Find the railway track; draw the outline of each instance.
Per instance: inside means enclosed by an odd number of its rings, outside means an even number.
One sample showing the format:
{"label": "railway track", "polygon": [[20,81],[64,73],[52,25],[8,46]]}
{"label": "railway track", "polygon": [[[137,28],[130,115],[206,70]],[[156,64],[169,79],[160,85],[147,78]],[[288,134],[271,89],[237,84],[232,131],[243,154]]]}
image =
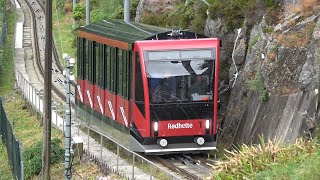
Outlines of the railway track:
{"label": "railway track", "polygon": [[[206,165],[207,160],[199,156],[189,155],[172,155],[170,156],[158,156],[146,157],[146,159],[152,159],[162,166],[163,166],[172,171],[181,175],[181,179],[202,179],[211,175],[210,166]],[[30,20],[32,25],[34,41],[34,54],[36,62],[37,67],[42,80],[42,85],[43,87],[44,67],[45,38],[44,34],[45,30],[44,23],[45,25],[45,19],[44,6],[40,0],[20,0],[25,2],[30,10],[31,14]],[[55,43],[53,45],[53,63],[52,68],[53,78],[52,87],[54,92],[62,101],[66,98],[65,93],[65,86],[64,88],[65,77],[62,75],[63,67],[60,60]],[[76,84],[72,82],[74,88]]]}
{"label": "railway track", "polygon": [[204,179],[207,177],[212,176],[212,168],[206,164],[203,163],[208,161],[203,158],[202,157],[202,161],[199,161],[200,156],[192,155],[178,154],[174,154],[176,155],[157,156],[153,156],[152,159],[153,159],[164,166],[168,168],[176,173],[180,174],[182,177],[182,179],[188,179],[197,180]]}
{"label": "railway track", "polygon": [[[38,71],[41,76],[42,80],[44,76],[44,64],[45,58],[44,60],[45,46],[45,10],[44,6],[40,0],[24,0],[30,9],[33,28],[34,46],[34,51],[36,63]],[[63,100],[66,99],[65,87],[65,83],[66,79],[63,74],[63,67],[59,58],[58,52],[54,42],[53,43],[53,55],[52,74],[53,76],[52,81],[52,85],[53,91],[57,96]],[[73,93],[74,95],[74,86],[73,87]],[[74,85],[76,84],[73,82]]]}

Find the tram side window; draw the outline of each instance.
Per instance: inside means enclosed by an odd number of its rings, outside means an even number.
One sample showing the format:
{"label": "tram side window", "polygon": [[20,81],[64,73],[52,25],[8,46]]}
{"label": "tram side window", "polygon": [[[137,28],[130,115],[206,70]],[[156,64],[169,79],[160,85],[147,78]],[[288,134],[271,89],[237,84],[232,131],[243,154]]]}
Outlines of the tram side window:
{"label": "tram side window", "polygon": [[140,59],[138,53],[136,53],[136,64],[135,68],[136,68],[135,91],[135,101],[139,109],[144,116],[145,116],[144,99],[144,93],[143,88],[142,75],[140,65]]}
{"label": "tram side window", "polygon": [[85,76],[83,77],[87,80],[89,80],[89,71],[90,73],[89,68],[89,45],[88,40],[85,40],[84,47],[85,45],[84,60],[85,61],[84,64],[85,65],[84,74]]}
{"label": "tram side window", "polygon": [[106,80],[105,85],[106,83],[106,87],[109,91],[111,88],[111,56],[110,58],[111,54],[111,50],[110,46],[106,46],[105,48],[106,56],[105,54],[106,61],[105,59],[106,63],[106,67],[107,66],[106,71],[107,75],[106,73]]}
{"label": "tram side window", "polygon": [[88,59],[89,61],[88,65],[89,65],[88,69],[87,73],[88,71],[88,81],[92,83],[93,83],[93,75],[94,71],[92,70],[94,70],[93,66],[94,68],[94,64],[93,60],[94,62],[93,54],[94,56],[93,47],[94,49],[93,43],[92,41],[88,41],[88,57],[89,55]]}
{"label": "tram side window", "polygon": [[128,61],[128,79],[127,79],[128,81],[127,86],[128,84],[127,88],[128,87],[127,91],[128,93],[128,99],[131,99],[132,85],[133,79],[132,81],[133,76],[132,71],[133,73],[132,67],[132,63],[133,65],[132,60],[133,60],[132,55],[132,51],[129,51],[128,56],[127,63]]}
{"label": "tram side window", "polygon": [[77,40],[77,58],[78,56],[77,61],[77,77],[83,79],[81,78],[82,76],[81,71],[82,73],[82,66],[81,68],[82,62],[81,64],[82,60],[82,51],[81,51],[83,47],[82,44],[82,38],[78,37]]}
{"label": "tram side window", "polygon": [[123,51],[123,56],[122,60],[123,62],[122,66],[123,70],[122,72],[124,73],[122,73],[123,85],[122,83],[123,87],[123,98],[124,96],[127,100],[127,72],[128,74],[127,65],[128,60],[127,57],[128,51]]}
{"label": "tram side window", "polygon": [[131,78],[131,51],[124,51],[123,56],[123,62],[124,60],[123,69],[123,95],[126,99],[130,99],[130,95],[131,89],[130,87],[131,83],[130,84]]}
{"label": "tram side window", "polygon": [[118,84],[117,82],[118,86],[117,84],[118,88],[117,86],[118,91],[117,93],[122,96],[123,96],[123,61],[122,56],[123,58],[122,52],[124,52],[120,49],[118,49],[118,56],[117,54],[118,58],[117,60],[118,64],[118,71],[117,80]]}
{"label": "tram side window", "polygon": [[115,87],[116,79],[116,63],[117,59],[115,58],[117,58],[116,54],[117,49],[115,47],[111,47],[111,51],[110,66],[110,91],[112,92],[116,92],[116,85]]}
{"label": "tram side window", "polygon": [[104,46],[101,44],[99,44],[99,64],[100,62],[99,71],[99,78],[98,82],[100,85],[100,87],[105,88],[104,80],[105,74],[105,67],[104,54],[105,50],[104,52]]}
{"label": "tram side window", "polygon": [[138,54],[136,54],[136,79],[135,83],[136,81],[135,92],[135,97],[136,101],[141,101],[143,102],[144,100],[143,85],[141,69],[140,64],[140,59]]}
{"label": "tram side window", "polygon": [[94,49],[93,58],[93,84],[95,84],[99,86],[100,86],[99,79],[99,67],[100,63],[99,52],[99,44],[95,42],[93,44],[94,48],[93,51]]}

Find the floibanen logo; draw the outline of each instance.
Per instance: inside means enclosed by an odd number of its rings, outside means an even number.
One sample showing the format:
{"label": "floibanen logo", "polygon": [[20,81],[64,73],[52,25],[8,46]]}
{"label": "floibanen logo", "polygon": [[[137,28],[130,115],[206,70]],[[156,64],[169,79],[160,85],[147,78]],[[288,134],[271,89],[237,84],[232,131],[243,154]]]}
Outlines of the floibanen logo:
{"label": "floibanen logo", "polygon": [[189,123],[183,123],[185,124],[177,123],[173,124],[169,123],[168,125],[168,129],[191,129],[193,126],[193,124]]}

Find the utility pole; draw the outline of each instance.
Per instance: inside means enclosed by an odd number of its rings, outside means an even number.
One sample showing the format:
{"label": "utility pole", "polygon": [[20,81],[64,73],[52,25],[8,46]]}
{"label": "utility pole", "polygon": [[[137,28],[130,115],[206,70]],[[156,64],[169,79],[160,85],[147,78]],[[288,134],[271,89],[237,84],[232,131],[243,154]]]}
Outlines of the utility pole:
{"label": "utility pole", "polygon": [[129,22],[130,20],[130,0],[124,0],[124,20],[125,22]]}
{"label": "utility pole", "polygon": [[[74,12],[77,4],[77,0],[73,0],[73,12]],[[73,23],[72,28],[75,29],[76,25],[76,21],[73,17]]]}
{"label": "utility pole", "polygon": [[86,0],[86,25],[89,25],[90,23],[90,0]]}
{"label": "utility pole", "polygon": [[71,179],[72,175],[71,168],[71,143],[71,112],[70,93],[70,80],[73,79],[70,74],[71,74],[71,69],[73,66],[73,65],[75,62],[74,58],[70,58],[67,54],[63,54],[63,58],[65,59],[67,63],[67,67],[65,75],[66,79],[66,87],[67,85],[66,94],[67,94],[66,99],[67,104],[66,109],[66,114],[65,141],[65,170],[64,174],[65,176],[65,180],[67,180]]}
{"label": "utility pole", "polygon": [[44,101],[43,130],[43,143],[42,166],[42,179],[45,180],[50,180],[50,163],[51,141],[51,102],[52,76],[51,72],[52,68],[52,46],[53,42],[52,37],[52,0],[46,0],[45,17],[45,38],[46,36],[45,43],[45,56],[44,89]]}

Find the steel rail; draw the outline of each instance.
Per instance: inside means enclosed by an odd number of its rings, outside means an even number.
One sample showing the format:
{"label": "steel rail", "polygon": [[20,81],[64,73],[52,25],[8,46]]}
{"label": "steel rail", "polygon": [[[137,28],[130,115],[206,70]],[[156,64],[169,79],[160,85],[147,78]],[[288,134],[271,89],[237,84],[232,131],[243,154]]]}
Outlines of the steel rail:
{"label": "steel rail", "polygon": [[[34,43],[35,48],[34,48],[36,52],[35,53],[36,63],[42,77],[43,79],[44,75],[44,69],[41,62],[39,46],[38,41],[38,34],[36,30],[37,30],[37,24],[35,16],[35,12],[31,5],[30,4],[28,0],[24,0],[28,6],[30,10],[31,14],[31,18],[33,23],[33,27]],[[53,90],[60,98],[65,99],[66,99],[66,95],[64,94],[53,84],[52,86]],[[38,3],[38,0],[37,1]]]}
{"label": "steel rail", "polygon": [[197,179],[202,179],[202,178],[194,174],[193,174],[186,170],[182,168],[178,167],[174,164],[168,160],[160,157],[161,156],[153,156],[153,158],[157,160],[160,163],[171,170],[182,175],[183,176],[185,176],[185,178],[194,180]]}

